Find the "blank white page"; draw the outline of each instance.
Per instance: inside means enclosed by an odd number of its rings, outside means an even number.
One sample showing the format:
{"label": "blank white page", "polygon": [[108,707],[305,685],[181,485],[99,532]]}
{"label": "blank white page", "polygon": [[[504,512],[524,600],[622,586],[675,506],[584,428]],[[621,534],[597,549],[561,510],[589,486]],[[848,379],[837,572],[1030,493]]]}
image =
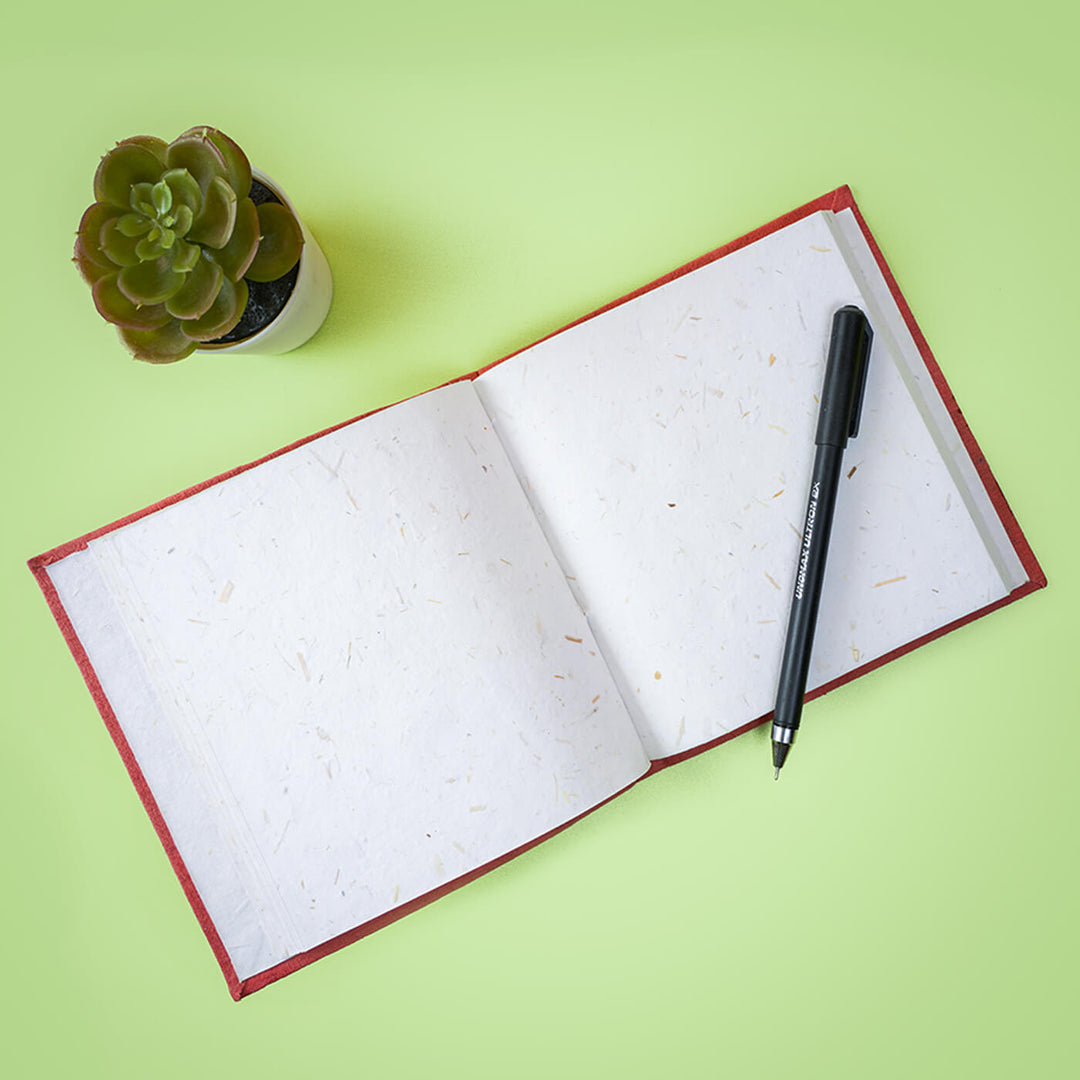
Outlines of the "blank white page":
{"label": "blank white page", "polygon": [[[660,758],[691,748],[768,713],[772,709],[805,511],[820,391],[833,313],[847,303],[871,309],[850,271],[827,212],[815,214],[548,339],[485,372],[476,382],[480,394],[588,618],[651,757]],[[881,333],[873,344],[860,435],[848,445],[809,680],[811,689],[1004,596],[1010,591],[941,452],[931,410],[918,407],[909,388],[912,359],[895,356],[896,335]]]}
{"label": "blank white page", "polygon": [[429,393],[339,429],[89,542],[89,548],[49,566],[48,570],[241,980],[473,870],[582,813],[643,775],[649,763],[594,641],[472,387],[467,381]]}

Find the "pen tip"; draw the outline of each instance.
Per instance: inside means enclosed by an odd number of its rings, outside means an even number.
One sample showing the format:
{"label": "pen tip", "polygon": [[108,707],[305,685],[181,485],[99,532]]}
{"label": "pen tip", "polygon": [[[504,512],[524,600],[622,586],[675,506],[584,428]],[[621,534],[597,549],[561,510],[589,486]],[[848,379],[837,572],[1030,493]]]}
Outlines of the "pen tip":
{"label": "pen tip", "polygon": [[774,780],[778,780],[780,773],[780,768],[778,765],[775,769]]}

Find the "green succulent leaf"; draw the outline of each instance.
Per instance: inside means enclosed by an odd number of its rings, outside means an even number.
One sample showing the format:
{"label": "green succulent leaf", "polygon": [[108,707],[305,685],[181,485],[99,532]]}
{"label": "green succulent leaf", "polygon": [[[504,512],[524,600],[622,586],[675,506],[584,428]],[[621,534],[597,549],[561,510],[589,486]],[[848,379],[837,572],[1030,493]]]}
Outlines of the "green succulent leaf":
{"label": "green succulent leaf", "polygon": [[166,249],[162,241],[161,229],[155,225],[148,235],[136,242],[135,253],[140,262],[152,261],[163,255]]}
{"label": "green succulent leaf", "polygon": [[218,129],[210,129],[209,136],[226,160],[229,182],[239,198],[246,198],[250,194],[252,179],[251,167],[248,158],[238,144]]}
{"label": "green succulent leaf", "polygon": [[231,186],[222,177],[214,177],[205,193],[202,209],[195,218],[187,234],[189,239],[214,248],[223,248],[228,241],[232,233],[236,219],[237,209],[237,198]]}
{"label": "green succulent leaf", "polygon": [[144,235],[151,229],[152,221],[144,215],[137,213],[122,215],[118,220],[116,228],[126,237],[132,238]]}
{"label": "green succulent leaf", "polygon": [[131,206],[130,195],[132,185],[146,183],[153,185],[160,179],[163,171],[161,163],[149,148],[134,142],[125,142],[119,144],[102,158],[94,179],[94,190],[96,201],[109,203],[126,210]]}
{"label": "green succulent leaf", "polygon": [[152,201],[154,185],[148,182],[140,182],[131,186],[128,198],[129,208],[138,213],[148,216],[152,219],[156,214]]}
{"label": "green succulent leaf", "polygon": [[173,196],[169,185],[162,180],[152,186],[152,200],[155,210],[158,215],[165,215],[171,210],[173,202]]}
{"label": "green succulent leaf", "polygon": [[205,195],[212,181],[217,177],[227,181],[228,175],[228,166],[222,153],[204,133],[209,129],[195,128],[185,133],[169,144],[166,155],[168,169],[187,169],[197,181],[201,191]]}
{"label": "green succulent leaf", "polygon": [[276,280],[292,269],[299,259],[304,241],[300,226],[292,212],[282,204],[267,202],[257,207],[261,236],[257,253],[245,275],[249,280],[261,282]]}
{"label": "green succulent leaf", "polygon": [[106,267],[89,256],[82,237],[77,237],[74,248],[73,260],[83,279],[88,285],[92,286],[104,276],[116,272],[116,266]]}
{"label": "green succulent leaf", "polygon": [[197,214],[202,204],[202,192],[198,182],[186,168],[177,168],[166,171],[162,177],[162,181],[169,186],[172,196],[174,209],[178,211],[179,206],[186,206],[193,214]]}
{"label": "green succulent leaf", "polygon": [[152,330],[141,330],[125,328],[117,328],[120,338],[138,360],[158,364],[169,363],[181,360],[191,355],[195,351],[196,343],[187,336],[179,320],[172,319],[162,327]]}
{"label": "green succulent leaf", "polygon": [[182,134],[178,139],[208,139],[218,151],[225,164],[226,178],[239,199],[249,196],[252,177],[249,161],[241,148],[230,138],[222,132],[212,127],[202,126],[190,129]]}
{"label": "green succulent leaf", "polygon": [[124,267],[119,274],[117,283],[121,292],[136,305],[151,305],[163,303],[178,292],[185,282],[186,275],[174,268],[174,253],[166,252],[155,259]]}
{"label": "green succulent leaf", "polygon": [[118,267],[132,267],[142,261],[137,251],[137,245],[142,242],[126,235],[119,228],[119,218],[114,218],[105,222],[100,232],[100,246],[111,262]]}
{"label": "green succulent leaf", "polygon": [[175,232],[178,237],[182,237],[186,235],[190,229],[193,222],[193,214],[190,208],[185,205],[181,204],[176,207],[173,227]]}
{"label": "green succulent leaf", "polygon": [[197,245],[178,239],[173,252],[173,268],[180,273],[187,273],[194,269],[203,254],[202,249]]}
{"label": "green succulent leaf", "polygon": [[105,320],[116,325],[132,329],[151,330],[164,326],[172,318],[163,304],[140,306],[133,304],[120,290],[117,284],[118,274],[114,273],[103,277],[94,284],[92,294],[96,308]]}
{"label": "green succulent leaf", "polygon": [[122,211],[108,203],[95,202],[85,211],[79,224],[78,237],[82,241],[83,256],[110,270],[116,268],[101,247],[101,231],[108,222],[121,216]]}
{"label": "green succulent leaf", "polygon": [[167,143],[163,140],[154,136],[135,136],[123,140],[117,145],[133,144],[138,145],[150,151],[158,160],[163,168],[165,165],[165,156],[167,148]]}
{"label": "green succulent leaf", "polygon": [[215,258],[227,276],[233,281],[238,281],[244,276],[256,254],[259,246],[260,227],[258,214],[254,202],[249,198],[243,198],[238,202],[235,222],[231,237],[226,245],[215,253]]}
{"label": "green succulent leaf", "polygon": [[234,283],[223,275],[219,292],[210,308],[200,318],[183,322],[184,333],[195,341],[202,342],[211,341],[227,333],[236,326],[242,316],[248,300],[248,286],[245,280]]}
{"label": "green succulent leaf", "polygon": [[224,277],[222,267],[206,258],[200,258],[188,275],[184,286],[164,304],[171,315],[182,320],[198,319],[206,314],[213,304],[221,288]]}

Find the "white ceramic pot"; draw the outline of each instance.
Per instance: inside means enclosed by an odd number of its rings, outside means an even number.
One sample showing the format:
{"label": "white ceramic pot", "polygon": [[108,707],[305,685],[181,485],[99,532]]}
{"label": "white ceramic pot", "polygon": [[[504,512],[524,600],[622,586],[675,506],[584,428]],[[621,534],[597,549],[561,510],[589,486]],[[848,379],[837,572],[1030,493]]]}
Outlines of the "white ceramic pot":
{"label": "white ceramic pot", "polygon": [[309,340],[321,326],[330,308],[333,290],[332,276],[326,257],[294,206],[279,184],[260,170],[252,167],[253,177],[272,190],[293,213],[300,225],[304,239],[296,284],[284,308],[272,322],[254,334],[237,342],[223,345],[199,345],[198,352],[211,351],[216,353],[273,355],[291,351]]}

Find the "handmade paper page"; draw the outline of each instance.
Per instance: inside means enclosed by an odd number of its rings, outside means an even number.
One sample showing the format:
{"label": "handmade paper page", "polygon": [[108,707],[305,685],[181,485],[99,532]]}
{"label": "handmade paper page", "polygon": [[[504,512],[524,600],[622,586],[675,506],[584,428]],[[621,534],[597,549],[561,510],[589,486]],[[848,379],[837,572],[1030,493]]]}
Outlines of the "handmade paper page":
{"label": "handmade paper page", "polygon": [[938,392],[892,294],[882,276],[865,237],[852,211],[848,209],[825,217],[841,253],[859,288],[867,315],[874,325],[879,348],[887,349],[916,406],[924,415],[924,420],[990,554],[1010,589],[1027,580],[1028,575],[963,442],[945,403]]}
{"label": "handmade paper page", "polygon": [[[772,708],[805,511],[820,392],[833,312],[847,303],[867,307],[825,212],[812,215],[541,342],[484,373],[477,381],[480,394],[585,612],[651,757],[659,759],[694,747],[766,714]],[[941,451],[932,411],[915,403],[891,333],[874,340],[859,437],[848,445],[809,682],[814,688],[1006,595],[1012,588]]]}
{"label": "handmade paper page", "polygon": [[421,396],[332,432],[104,535],[47,569],[240,979],[249,977],[436,888],[559,826],[623,788],[646,771],[649,763],[583,616],[564,579],[470,382],[461,382]]}

